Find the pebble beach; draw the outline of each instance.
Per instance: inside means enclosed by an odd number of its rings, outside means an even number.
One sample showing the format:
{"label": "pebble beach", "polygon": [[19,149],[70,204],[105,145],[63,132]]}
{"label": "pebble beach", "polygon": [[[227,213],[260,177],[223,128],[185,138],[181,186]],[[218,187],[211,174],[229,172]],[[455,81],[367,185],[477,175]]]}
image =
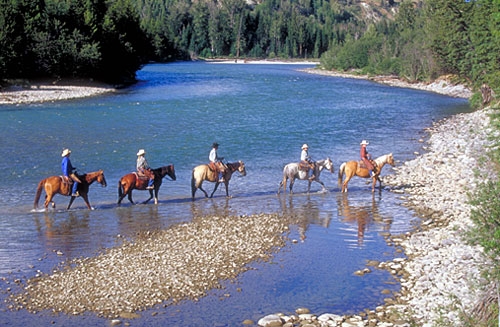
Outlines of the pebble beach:
{"label": "pebble beach", "polygon": [[[473,113],[457,115],[436,123],[427,130],[428,138],[422,141],[422,154],[416,154],[416,158],[395,168],[395,172],[382,178],[384,190],[399,194],[404,205],[414,210],[421,219],[421,224],[413,232],[402,235],[386,235],[387,242],[402,249],[406,257],[387,262],[367,263],[366,272],[352,272],[361,278],[372,269],[386,269],[401,282],[401,291],[387,296],[386,303],[376,308],[368,308],[357,315],[341,316],[329,313],[314,313],[305,308],[290,308],[291,312],[270,314],[257,321],[241,321],[245,325],[274,326],[387,326],[460,326],[462,316],[468,314],[481,299],[487,286],[479,273],[486,264],[481,248],[468,245],[462,235],[471,226],[468,194],[474,191],[479,183],[473,170],[481,168],[478,164],[491,144],[488,110],[479,110]],[[78,314],[89,311],[110,319],[112,324],[120,324],[123,320],[138,317],[140,310],[162,303],[166,304],[187,299],[195,300],[211,288],[217,288],[219,280],[236,278],[245,264],[255,260],[268,260],[274,251],[283,246],[288,230],[278,215],[255,215],[247,217],[221,217],[199,220],[164,231],[145,233],[133,241],[123,240],[123,244],[93,258],[78,259],[49,275],[37,275],[22,285],[23,292],[11,294],[8,306],[12,310],[26,309],[34,313],[44,310],[51,310],[55,313]],[[114,91],[109,86],[33,86],[0,91],[0,104],[18,104],[54,101],[95,95]],[[470,97],[470,91],[461,86],[443,81],[425,85],[425,90],[466,98]],[[194,262],[193,253],[200,248],[207,249],[203,260],[198,257]],[[400,87],[413,87],[403,83],[396,83]],[[136,271],[135,276],[123,272]],[[165,248],[174,243],[173,248]]]}

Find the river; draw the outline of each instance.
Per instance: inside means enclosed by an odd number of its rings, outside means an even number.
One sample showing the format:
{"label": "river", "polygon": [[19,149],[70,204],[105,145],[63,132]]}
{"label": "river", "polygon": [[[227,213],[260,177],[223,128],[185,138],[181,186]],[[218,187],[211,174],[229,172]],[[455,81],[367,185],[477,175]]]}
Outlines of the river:
{"label": "river", "polygon": [[[384,235],[402,233],[411,229],[416,217],[402,205],[398,195],[385,190],[373,194],[364,179],[352,179],[347,196],[338,192],[337,171],[343,161],[358,159],[360,140],[369,139],[368,149],[375,157],[392,152],[399,165],[423,151],[420,139],[426,139],[424,129],[436,121],[454,114],[472,111],[466,100],[415,90],[391,87],[367,81],[308,74],[298,71],[306,65],[174,63],[148,65],[138,72],[139,83],[131,87],[92,98],[41,104],[0,106],[0,181],[0,291],[2,302],[17,289],[16,279],[23,282],[40,272],[49,273],[71,258],[94,256],[117,244],[117,238],[134,238],[140,231],[168,228],[180,222],[189,222],[193,217],[278,212],[289,218],[291,231],[286,247],[273,255],[271,262],[251,264],[251,269],[198,301],[166,306],[160,305],[140,313],[141,317],[129,321],[132,326],[239,326],[244,319],[257,320],[264,315],[277,312],[292,313],[297,307],[306,307],[316,313],[351,314],[383,304],[386,290],[397,292],[400,286],[388,272],[376,270],[362,277],[354,275],[355,271],[366,267],[367,260],[385,261],[403,255],[385,242]],[[61,150],[70,147],[72,163],[81,173],[104,169],[108,187],[91,186],[89,197],[94,210],[88,211],[81,199],[76,199],[71,210],[64,210],[69,198],[56,196],[57,207],[46,212],[32,210],[37,182],[46,177],[60,174]],[[126,199],[117,207],[117,184],[120,177],[135,169],[136,152],[145,148],[148,161],[153,168],[175,164],[177,181],[165,179],[160,191],[159,204],[131,205]],[[212,199],[205,199],[198,190],[195,201],[191,200],[190,178],[193,167],[207,162],[212,142],[220,143],[219,154],[230,162],[241,160],[245,162],[248,176],[233,175],[229,190],[232,198],[227,199],[223,190],[217,191]],[[302,143],[308,143],[310,155],[317,160],[331,158],[335,166],[335,173],[323,172],[321,178],[329,192],[321,194],[319,184],[313,184],[311,194],[306,194],[307,182],[296,181],[293,194],[276,195],[284,164],[299,161]],[[91,312],[81,316],[53,315],[49,312],[9,311],[7,302],[0,306],[0,321],[8,325],[66,326],[73,325],[104,326],[108,321]],[[145,191],[135,191],[134,199],[141,202],[148,197]],[[393,173],[387,165],[381,175]],[[213,186],[208,182],[205,186],[210,192]]]}

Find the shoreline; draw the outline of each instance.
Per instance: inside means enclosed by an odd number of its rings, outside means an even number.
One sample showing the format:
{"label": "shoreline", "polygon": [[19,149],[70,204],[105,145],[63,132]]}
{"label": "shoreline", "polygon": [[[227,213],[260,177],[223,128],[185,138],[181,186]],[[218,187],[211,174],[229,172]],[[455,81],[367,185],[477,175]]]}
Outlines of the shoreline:
{"label": "shoreline", "polygon": [[376,76],[358,75],[333,71],[328,71],[323,69],[313,68],[308,68],[302,69],[300,71],[312,74],[335,77],[358,79],[368,80],[379,83],[395,87],[407,88],[427,91],[450,96],[460,98],[470,98],[473,94],[472,90],[461,84],[456,84],[452,82],[450,76],[443,76],[430,83],[418,82],[420,83],[410,83],[393,76],[388,76],[380,75]]}
{"label": "shoreline", "polygon": [[89,80],[70,79],[68,80],[43,80],[23,81],[25,80],[16,81],[16,85],[0,88],[0,105],[16,105],[37,103],[54,102],[73,99],[84,98],[100,95],[106,93],[114,92],[116,89],[109,85]]}

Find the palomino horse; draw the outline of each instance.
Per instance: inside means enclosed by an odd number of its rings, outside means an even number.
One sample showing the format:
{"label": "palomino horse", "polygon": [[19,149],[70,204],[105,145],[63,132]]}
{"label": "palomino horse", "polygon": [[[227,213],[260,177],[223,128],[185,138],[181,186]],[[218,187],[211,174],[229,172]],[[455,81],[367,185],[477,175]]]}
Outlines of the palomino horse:
{"label": "palomino horse", "polygon": [[[52,203],[52,207],[55,208],[55,202],[52,200],[55,194],[60,194],[66,196],[72,196],[67,208],[69,210],[76,197],[71,195],[72,184],[64,181],[62,176],[51,176],[39,182],[34,202],[34,209],[38,209],[38,203],[42,192],[42,188],[44,188],[46,194],[44,206],[48,208],[49,203]],[[104,187],[108,186],[102,169],[98,171],[77,176],[81,182],[79,184],[77,189],[79,194],[85,202],[89,210],[93,209],[89,203],[88,196],[89,187],[95,180]]]}
{"label": "palomino horse", "polygon": [[[309,194],[312,181],[308,179],[308,175],[306,171],[299,169],[299,163],[289,163],[284,167],[283,172],[283,178],[279,185],[278,194],[279,194],[282,187],[284,188],[284,192],[286,192],[287,185],[287,181],[290,180],[289,191],[293,194],[293,187],[295,179],[304,180],[308,180],[308,187],[307,191]],[[323,182],[319,179],[321,171],[324,169],[326,169],[332,173],[334,172],[333,164],[330,158],[323,159],[325,160],[316,161],[317,169],[317,174],[313,180],[321,185],[323,192],[327,191],[325,187]]]}
{"label": "palomino horse", "polygon": [[[146,190],[149,179],[146,177],[139,177],[135,171],[124,176],[119,180],[118,185],[118,200],[117,204],[120,205],[124,197],[128,195],[128,199],[133,205],[132,192],[134,189],[141,190]],[[142,203],[145,204],[149,202],[153,197],[153,190],[154,190],[154,200],[155,204],[158,204],[158,195],[159,189],[162,183],[163,178],[167,175],[174,181],[176,180],[174,165],[170,165],[150,170],[154,175],[154,189],[150,190],[149,189],[150,197]]]}
{"label": "palomino horse", "polygon": [[[205,195],[205,197],[209,197],[207,193],[202,187],[203,181],[216,182],[215,186],[210,196],[212,198],[220,183],[218,180],[218,174],[214,171],[206,164],[202,164],[194,168],[192,172],[191,186],[192,194],[192,199],[194,199],[195,195],[197,189],[200,189]],[[230,180],[233,173],[237,171],[239,172],[241,176],[245,176],[246,174],[245,164],[241,161],[230,163],[226,164],[227,168],[224,175],[224,183],[226,191],[226,197],[229,197],[228,186]]]}
{"label": "palomino horse", "polygon": [[[360,163],[357,161],[350,161],[342,164],[339,169],[338,176],[338,185],[342,188],[342,192],[347,192],[347,186],[350,179],[355,175],[364,178],[370,178],[369,171],[367,168],[360,167]],[[379,182],[379,187],[381,190],[381,182],[379,176],[385,164],[395,165],[394,159],[392,153],[378,157],[374,160],[376,168],[375,171],[375,176],[372,177],[373,181],[372,188],[372,192],[374,192],[375,186],[378,179]],[[342,183],[342,179],[345,172],[345,178]]]}

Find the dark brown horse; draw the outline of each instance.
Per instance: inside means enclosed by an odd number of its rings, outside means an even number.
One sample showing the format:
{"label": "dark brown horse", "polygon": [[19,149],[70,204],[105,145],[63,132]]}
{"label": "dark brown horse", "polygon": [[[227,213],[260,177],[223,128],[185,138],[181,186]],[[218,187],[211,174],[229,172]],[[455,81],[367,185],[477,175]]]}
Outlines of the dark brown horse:
{"label": "dark brown horse", "polygon": [[[45,189],[46,196],[44,205],[46,209],[51,202],[54,209],[56,203],[52,200],[55,194],[60,194],[66,196],[71,196],[70,201],[67,208],[69,210],[76,197],[71,195],[72,184],[65,181],[63,176],[51,176],[39,182],[34,202],[34,209],[38,209],[38,203],[43,189]],[[81,175],[77,174],[77,176],[82,183],[79,183],[77,190],[79,194],[85,202],[89,210],[93,210],[89,202],[88,197],[89,186],[95,181],[99,183],[104,187],[108,186],[102,169],[98,171]]]}
{"label": "dark brown horse", "polygon": [[[348,183],[353,176],[357,176],[363,178],[372,178],[372,192],[374,192],[375,186],[378,179],[379,183],[379,189],[381,189],[381,181],[379,176],[385,164],[395,165],[394,159],[392,153],[381,156],[374,160],[376,168],[375,172],[375,176],[371,177],[367,168],[361,167],[359,161],[351,161],[341,164],[338,174],[338,184],[342,192],[347,192]],[[345,178],[342,183],[342,179],[345,172]]]}
{"label": "dark brown horse", "polygon": [[[192,196],[193,200],[197,189],[200,189],[205,195],[205,197],[209,197],[207,193],[202,187],[203,181],[216,182],[215,186],[210,196],[212,198],[220,183],[218,180],[218,174],[214,170],[210,169],[209,165],[204,164],[195,167],[192,172],[191,186],[192,192]],[[226,164],[227,168],[224,177],[224,183],[226,191],[226,196],[229,197],[228,189],[228,185],[230,180],[233,173],[237,171],[243,176],[247,175],[246,174],[245,164],[241,161],[237,161],[239,162],[229,163]]]}
{"label": "dark brown horse", "polygon": [[[131,203],[134,204],[132,197],[132,192],[134,189],[141,190],[146,190],[149,179],[146,177],[140,177],[135,171],[124,176],[119,180],[118,185],[118,205],[120,205],[124,197],[128,195],[128,198]],[[154,200],[155,204],[158,204],[158,195],[159,189],[162,184],[163,179],[167,174],[174,182],[176,178],[174,165],[169,165],[154,169],[151,169],[151,171],[154,175],[154,189],[149,190],[150,196],[143,204],[148,203],[153,197],[153,190],[154,192]]]}

